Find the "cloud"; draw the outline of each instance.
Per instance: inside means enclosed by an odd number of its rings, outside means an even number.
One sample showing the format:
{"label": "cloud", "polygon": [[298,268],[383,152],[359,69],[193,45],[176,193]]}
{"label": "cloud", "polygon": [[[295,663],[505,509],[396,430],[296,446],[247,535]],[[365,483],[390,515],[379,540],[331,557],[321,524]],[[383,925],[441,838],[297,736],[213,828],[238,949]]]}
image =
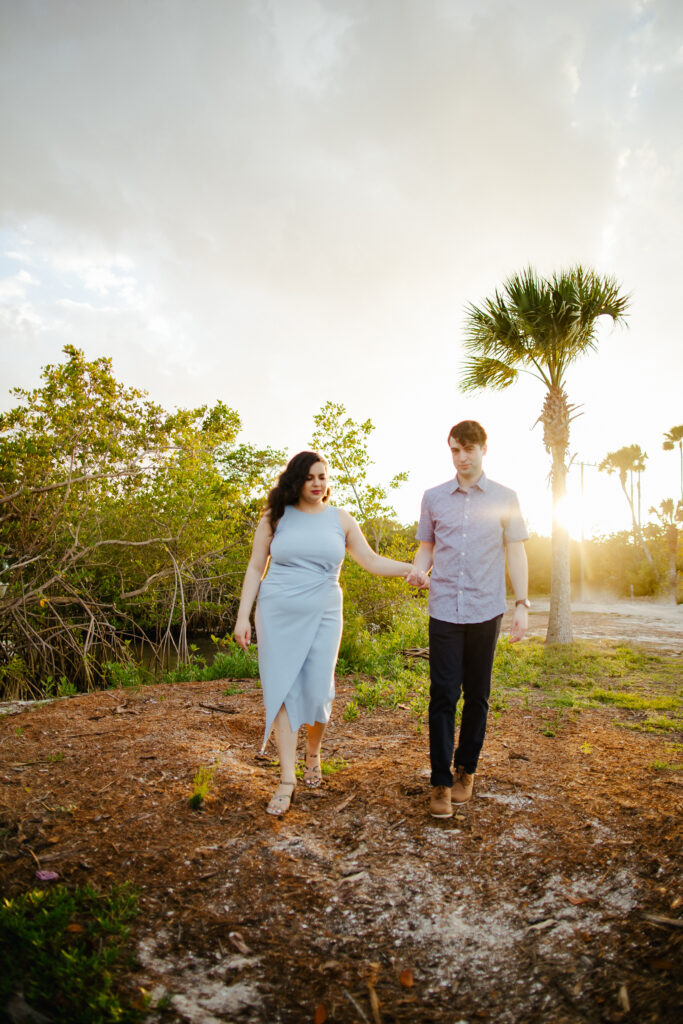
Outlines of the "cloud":
{"label": "cloud", "polygon": [[[681,208],[681,134],[679,124],[683,6],[674,0],[583,0],[561,5],[532,0],[291,0],[287,3],[165,0],[37,0],[6,5],[0,48],[0,127],[7,144],[0,167],[0,222],[7,231],[4,317],[0,323],[1,369],[6,380],[34,383],[39,365],[56,359],[65,340],[83,346],[90,357],[112,353],[118,373],[168,404],[197,404],[221,397],[238,408],[253,439],[281,446],[306,444],[313,414],[328,397],[346,402],[353,414],[376,419],[378,460],[392,472],[420,462],[425,445],[436,444],[453,410],[465,408],[526,425],[536,418],[536,393],[464,401],[457,391],[463,306],[490,293],[508,274],[531,262],[543,273],[579,260],[616,275],[635,296],[630,333],[601,342],[602,355],[572,378],[594,437],[603,429],[587,416],[599,414],[615,431],[630,429],[629,407],[646,401],[637,382],[679,343],[667,309],[677,288]],[[656,432],[678,421],[673,375],[666,374],[651,415]],[[523,437],[523,461],[541,481],[545,477],[540,439]],[[414,475],[441,473],[441,463],[430,455]],[[8,262],[20,260],[34,280],[23,283]],[[507,463],[518,456],[504,428]],[[610,373],[614,385],[605,396],[603,382]]]}

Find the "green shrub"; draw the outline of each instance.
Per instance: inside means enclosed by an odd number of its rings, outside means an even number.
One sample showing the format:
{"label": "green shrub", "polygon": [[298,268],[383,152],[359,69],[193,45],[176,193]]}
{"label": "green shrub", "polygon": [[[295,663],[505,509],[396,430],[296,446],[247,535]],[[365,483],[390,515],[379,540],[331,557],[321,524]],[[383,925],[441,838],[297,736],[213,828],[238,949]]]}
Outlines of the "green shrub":
{"label": "green shrub", "polygon": [[48,889],[34,889],[13,899],[5,899],[0,907],[0,959],[4,965],[0,977],[0,1013],[14,993],[22,991],[26,1001],[34,1010],[47,1014],[49,1020],[66,1024],[103,1024],[140,1021],[141,1013],[128,1004],[117,989],[114,971],[130,962],[128,924],[138,912],[135,893],[126,885],[114,887],[107,896],[88,886],[71,891],[64,884]]}

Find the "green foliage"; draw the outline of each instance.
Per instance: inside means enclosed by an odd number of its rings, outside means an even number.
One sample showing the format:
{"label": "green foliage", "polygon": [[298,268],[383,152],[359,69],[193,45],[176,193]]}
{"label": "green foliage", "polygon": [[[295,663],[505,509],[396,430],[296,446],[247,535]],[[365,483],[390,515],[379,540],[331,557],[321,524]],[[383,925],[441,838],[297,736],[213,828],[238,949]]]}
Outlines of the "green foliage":
{"label": "green foliage", "polygon": [[[18,406],[0,415],[0,545],[2,586],[0,590],[0,695],[9,698],[42,696],[46,679],[66,680],[79,691],[102,685],[112,677],[111,663],[127,662],[126,640],[147,638],[157,644],[161,664],[171,650],[187,662],[187,631],[231,628],[260,505],[282,455],[274,451],[236,443],[241,419],[223,403],[167,413],[142,392],[125,387],[115,379],[109,359],[86,361],[82,352],[67,345],[65,363],[45,367],[40,388],[13,390]],[[131,686],[132,670],[126,669],[119,681]]]}
{"label": "green foliage", "polygon": [[136,689],[142,685],[152,681],[152,677],[149,671],[141,664],[126,660],[127,661],[105,663],[105,677],[107,685],[112,688],[121,688]]}
{"label": "green foliage", "polygon": [[243,651],[233,642],[229,650],[217,653],[212,663],[208,666],[201,660],[192,660],[187,664],[164,673],[163,681],[169,683],[200,681],[211,681],[225,679],[254,679],[258,677],[258,661],[255,653]]}
{"label": "green foliage", "polygon": [[576,266],[545,279],[530,267],[510,277],[499,290],[479,308],[473,305],[468,306],[466,350],[469,354],[461,384],[463,390],[486,388],[503,389],[515,382],[521,369],[530,373],[550,388],[563,388],[568,367],[581,355],[595,348],[597,319],[606,314],[616,323],[624,322],[629,303],[628,297],[621,294],[617,282],[580,266]]}
{"label": "green foliage", "polygon": [[0,1008],[4,1007],[14,993],[22,991],[26,1001],[35,1011],[46,1014],[49,1020],[66,1024],[117,1024],[142,1020],[142,1014],[127,1002],[116,984],[116,971],[130,964],[128,925],[138,912],[135,892],[126,885],[114,887],[109,894],[101,894],[89,886],[71,891],[64,884],[48,889],[35,889],[13,899],[5,899],[0,908],[0,958],[4,966],[0,976]]}
{"label": "green foliage", "polygon": [[[357,516],[364,530],[368,532],[376,550],[380,550],[380,545],[396,513],[389,503],[386,489],[368,481],[368,474],[372,463],[367,450],[368,439],[375,428],[370,419],[360,424],[346,415],[346,407],[342,404],[328,401],[314,417],[315,429],[310,445],[328,460],[334,487],[334,501]],[[396,489],[408,479],[408,472],[399,472],[390,482],[389,489]]]}
{"label": "green foliage", "polygon": [[394,612],[390,629],[381,631],[378,626],[368,627],[358,612],[345,612],[345,623],[337,669],[339,675],[358,673],[384,676],[391,679],[400,671],[404,661],[402,651],[407,648],[426,647],[428,642],[428,622],[425,602],[409,595]]}

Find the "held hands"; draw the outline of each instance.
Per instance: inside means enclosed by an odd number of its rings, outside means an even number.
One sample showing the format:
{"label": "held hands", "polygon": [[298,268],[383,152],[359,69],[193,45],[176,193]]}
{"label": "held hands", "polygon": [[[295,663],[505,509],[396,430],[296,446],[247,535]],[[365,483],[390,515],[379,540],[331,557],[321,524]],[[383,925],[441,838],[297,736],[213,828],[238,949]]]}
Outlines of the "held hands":
{"label": "held hands", "polygon": [[248,618],[243,618],[238,616],[237,620],[235,624],[234,633],[235,639],[239,646],[246,652],[251,640],[251,625]]}
{"label": "held hands", "polygon": [[407,583],[419,589],[429,589],[429,579],[426,573],[422,570],[418,570],[415,566],[411,566],[409,571],[404,574],[404,578]]}

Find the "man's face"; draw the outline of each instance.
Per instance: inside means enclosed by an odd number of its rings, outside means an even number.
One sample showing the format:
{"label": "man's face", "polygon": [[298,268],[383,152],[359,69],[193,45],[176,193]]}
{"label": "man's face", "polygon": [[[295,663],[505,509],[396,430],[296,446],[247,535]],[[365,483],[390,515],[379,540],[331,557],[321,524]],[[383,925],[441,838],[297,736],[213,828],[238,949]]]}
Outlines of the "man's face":
{"label": "man's face", "polygon": [[452,436],[449,441],[454,465],[459,478],[463,482],[476,483],[482,472],[482,461],[487,449],[486,445],[474,444],[467,443],[463,444]]}

